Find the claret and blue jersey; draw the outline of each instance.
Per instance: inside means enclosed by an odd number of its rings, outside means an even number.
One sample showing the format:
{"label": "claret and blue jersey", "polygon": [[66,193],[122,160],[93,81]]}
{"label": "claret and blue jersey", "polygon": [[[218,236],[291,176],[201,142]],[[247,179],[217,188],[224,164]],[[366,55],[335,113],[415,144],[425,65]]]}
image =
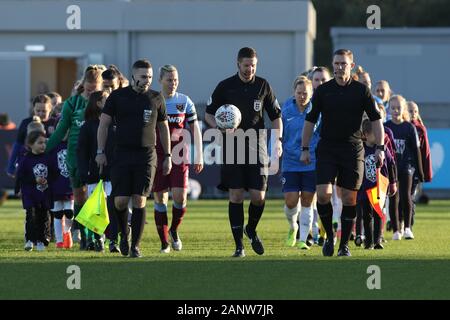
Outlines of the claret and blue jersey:
{"label": "claret and blue jersey", "polygon": [[[166,106],[167,118],[169,126],[170,134],[172,136],[174,130],[184,129],[188,129],[186,125],[192,123],[197,120],[197,115],[195,106],[191,99],[187,96],[181,93],[176,92],[173,97],[167,98],[165,100]],[[159,137],[159,133],[158,131],[157,148],[156,146],[158,154],[162,154],[163,152]],[[172,140],[172,148],[183,139],[177,140]]]}
{"label": "claret and blue jersey", "polygon": [[311,102],[309,102],[303,113],[299,111],[294,97],[290,97],[284,104],[282,108],[283,134],[283,149],[282,172],[298,172],[311,171],[315,170],[316,161],[315,150],[320,137],[319,138],[320,119],[315,125],[313,134],[311,138],[310,145],[311,163],[307,165],[300,162],[301,150],[300,151],[301,144],[302,132],[306,116],[312,107]]}

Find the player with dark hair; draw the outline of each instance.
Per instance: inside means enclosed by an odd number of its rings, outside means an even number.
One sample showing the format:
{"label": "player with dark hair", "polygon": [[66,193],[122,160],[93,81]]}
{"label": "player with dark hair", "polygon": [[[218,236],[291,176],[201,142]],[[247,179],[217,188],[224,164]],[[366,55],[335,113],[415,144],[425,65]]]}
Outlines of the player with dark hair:
{"label": "player with dark hair", "polygon": [[330,80],[331,78],[330,72],[328,68],[323,66],[318,66],[320,67],[315,67],[309,72],[308,77],[311,80],[314,91],[318,86]]}
{"label": "player with dark hair", "polygon": [[[88,195],[92,193],[101,178],[102,179],[107,200],[107,204],[110,223],[105,231],[110,242],[109,247],[110,252],[119,252],[117,238],[117,221],[112,200],[110,196],[111,190],[110,173],[110,165],[104,166],[101,173],[95,161],[97,149],[97,134],[100,115],[110,91],[103,90],[92,93],[89,99],[85,114],[85,122],[80,130],[79,141],[77,151],[77,160],[81,181],[87,185]],[[104,247],[103,238],[98,234],[91,231],[88,234],[88,250],[104,251]],[[108,139],[106,143],[105,152],[107,158],[112,160],[113,144],[113,126],[111,125],[109,129]]]}
{"label": "player with dark hair", "polygon": [[[211,127],[216,128],[215,113],[223,104],[233,104],[241,111],[242,119],[238,128],[243,130],[246,134],[252,131],[256,131],[254,139],[245,140],[245,154],[244,164],[237,164],[237,152],[234,152],[233,163],[224,163],[221,167],[221,178],[220,189],[229,191],[229,219],[236,246],[236,250],[233,257],[244,257],[243,234],[247,235],[255,252],[261,256],[264,252],[264,247],[256,232],[256,228],[261,218],[264,208],[268,174],[268,160],[265,130],[258,130],[265,128],[263,113],[267,113],[272,123],[272,128],[276,129],[273,136],[275,156],[281,157],[282,148],[280,139],[282,135],[282,126],[280,106],[268,82],[264,79],[255,75],[258,60],[256,52],[253,48],[245,47],[240,49],[237,58],[237,64],[238,70],[237,74],[222,81],[218,84],[207,104],[205,120]],[[245,190],[249,191],[251,201],[248,210],[248,224],[244,227],[244,212],[243,203]],[[228,130],[223,140],[233,139],[237,136]],[[251,163],[252,152],[256,152],[258,156],[258,163]],[[227,159],[226,154],[233,151],[223,149],[222,159]]]}
{"label": "player with dark hair", "polygon": [[48,95],[41,94],[34,97],[32,101],[32,111],[33,115],[23,120],[20,124],[18,130],[17,139],[13,146],[13,150],[12,151],[8,162],[7,173],[9,176],[14,177],[17,163],[19,155],[23,150],[25,146],[25,141],[27,134],[27,126],[33,121],[33,117],[35,116],[39,117],[41,121],[44,126],[47,136],[49,136],[54,132],[56,124],[56,120],[50,117],[50,115],[52,108],[51,98]]}
{"label": "player with dark hair", "polygon": [[327,239],[323,246],[323,256],[330,256],[334,254],[332,215],[333,209],[330,201],[334,180],[341,189],[343,206],[341,217],[342,230],[338,256],[351,256],[348,245],[356,213],[356,195],[361,185],[364,172],[364,149],[361,138],[362,134],[360,129],[364,111],[372,123],[377,146],[376,147],[375,157],[381,164],[384,159],[384,131],[380,116],[368,87],[356,81],[351,78],[351,71],[355,65],[352,52],[346,49],[340,49],[335,52],[333,58],[333,65],[335,78],[321,85],[315,90],[312,100],[312,108],[306,117],[302,135],[301,160],[306,163],[310,163],[310,155],[309,146],[314,126],[321,114],[322,119],[321,138],[317,147],[316,158],[318,212],[327,234]]}
{"label": "player with dark hair", "polygon": [[[116,125],[114,140],[115,147],[111,169],[112,194],[118,221],[121,239],[120,248],[122,255],[136,258],[141,256],[139,245],[143,233],[146,215],[145,206],[147,197],[151,191],[157,163],[157,157],[155,149],[156,141],[156,126],[158,126],[163,153],[163,175],[169,174],[171,169],[170,137],[164,97],[160,93],[150,89],[153,76],[152,66],[148,60],[138,60],[132,66],[132,85],[124,88],[113,91],[106,101],[100,120],[97,136],[98,147],[96,161],[101,170],[107,163],[105,148],[110,124],[114,121]],[[131,251],[128,237],[130,233],[128,225],[128,202],[132,199],[131,237]]]}
{"label": "player with dark hair", "polygon": [[35,245],[38,251],[43,251],[48,243],[46,232],[46,228],[50,224],[48,211],[51,207],[51,194],[49,182],[53,179],[52,162],[50,156],[45,154],[46,140],[45,132],[39,130],[37,131],[31,131],[26,138],[26,144],[29,149],[19,160],[17,168],[17,173],[18,189],[16,189],[16,194],[20,190],[22,194],[22,199],[23,207],[26,211],[25,236],[25,250],[31,251]]}
{"label": "player with dark hair", "polygon": [[109,65],[107,70],[103,71],[102,75],[103,81],[103,89],[111,92],[112,91],[128,86],[128,81],[125,77],[115,65]]}
{"label": "player with dark hair", "polygon": [[382,218],[377,214],[372,206],[366,193],[367,190],[373,188],[377,185],[377,170],[381,170],[378,172],[389,179],[388,195],[392,195],[396,193],[397,189],[396,183],[397,179],[394,159],[389,150],[385,149],[385,161],[379,165],[375,156],[376,147],[372,124],[367,119],[362,122],[362,129],[364,140],[364,148],[365,152],[364,159],[364,176],[362,184],[357,196],[358,202],[358,206],[362,214],[364,225],[364,249],[383,249],[382,240]]}

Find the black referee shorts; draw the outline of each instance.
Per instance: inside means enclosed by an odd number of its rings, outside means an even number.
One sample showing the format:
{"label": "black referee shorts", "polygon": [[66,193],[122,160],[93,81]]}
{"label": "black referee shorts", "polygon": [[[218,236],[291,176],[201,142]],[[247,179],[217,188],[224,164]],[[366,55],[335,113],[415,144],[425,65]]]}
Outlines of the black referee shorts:
{"label": "black referee shorts", "polygon": [[267,191],[268,167],[264,165],[258,163],[256,164],[221,164],[221,181],[217,188],[223,191],[227,191],[230,189],[253,189],[261,191]]}
{"label": "black referee shorts", "polygon": [[152,153],[146,162],[128,162],[119,160],[116,153],[111,169],[110,175],[112,186],[112,196],[130,196],[134,194],[148,197],[151,191],[156,172],[157,160],[156,153]]}
{"label": "black referee shorts", "polygon": [[333,143],[320,140],[316,150],[316,163],[317,185],[326,184],[334,184],[336,180],[337,186],[347,189],[356,191],[360,189],[363,180],[364,170],[364,148],[362,144],[340,143]]}

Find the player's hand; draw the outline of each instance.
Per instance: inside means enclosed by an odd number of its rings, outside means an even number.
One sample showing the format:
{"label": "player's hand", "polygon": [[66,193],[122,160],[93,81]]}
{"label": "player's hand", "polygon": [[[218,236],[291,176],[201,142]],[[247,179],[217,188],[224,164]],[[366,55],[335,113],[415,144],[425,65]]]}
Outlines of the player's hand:
{"label": "player's hand", "polygon": [[279,159],[281,156],[283,151],[282,146],[282,142],[278,139],[275,144],[275,153]]}
{"label": "player's hand", "polygon": [[425,180],[424,176],[422,172],[419,172],[418,175],[419,182],[423,183]]}
{"label": "player's hand", "polygon": [[105,154],[97,154],[95,160],[99,169],[99,174],[102,174],[103,170],[103,167],[107,165],[107,159]]}
{"label": "player's hand", "polygon": [[202,171],[204,166],[203,163],[203,162],[199,163],[194,164],[194,171],[197,175],[198,174]]}
{"label": "player's hand", "polygon": [[15,179],[15,174],[14,174],[7,172],[7,175],[12,178]]}
{"label": "player's hand", "polygon": [[388,196],[390,197],[396,194],[397,190],[397,184],[395,183],[391,184],[389,184],[388,192]]}
{"label": "player's hand", "polygon": [[168,175],[170,173],[172,166],[172,158],[170,157],[166,157],[163,162],[163,172],[162,170],[163,175]]}
{"label": "player's hand", "polygon": [[383,165],[385,159],[385,155],[384,151],[378,149],[375,151],[375,155],[377,166],[380,167]]}
{"label": "player's hand", "polygon": [[305,164],[309,164],[311,163],[310,154],[309,150],[304,150],[306,151],[302,151],[301,154],[300,161]]}

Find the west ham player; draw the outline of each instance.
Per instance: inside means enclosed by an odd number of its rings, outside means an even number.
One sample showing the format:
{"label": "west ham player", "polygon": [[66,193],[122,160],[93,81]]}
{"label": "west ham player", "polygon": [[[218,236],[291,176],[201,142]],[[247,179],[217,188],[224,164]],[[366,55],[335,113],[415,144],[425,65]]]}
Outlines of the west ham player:
{"label": "west ham player", "polygon": [[[197,174],[201,172],[203,168],[202,143],[201,132],[197,119],[196,109],[194,104],[189,97],[181,93],[176,92],[179,83],[178,72],[175,66],[171,65],[166,65],[160,68],[160,72],[159,81],[161,85],[161,90],[166,102],[167,116],[171,138],[172,160],[172,169],[169,175],[163,175],[162,164],[164,157],[164,152],[159,137],[159,130],[156,148],[158,157],[158,164],[153,188],[155,203],[155,221],[157,229],[161,242],[161,253],[166,253],[170,252],[169,237],[174,250],[178,251],[182,249],[182,242],[178,234],[178,228],[186,212],[187,191],[190,157],[190,144],[184,142],[182,136],[183,130],[189,126],[195,143],[197,160],[196,158],[194,162],[194,170]],[[172,213],[172,222],[169,230],[167,213],[168,192],[170,188],[173,200]]]}

